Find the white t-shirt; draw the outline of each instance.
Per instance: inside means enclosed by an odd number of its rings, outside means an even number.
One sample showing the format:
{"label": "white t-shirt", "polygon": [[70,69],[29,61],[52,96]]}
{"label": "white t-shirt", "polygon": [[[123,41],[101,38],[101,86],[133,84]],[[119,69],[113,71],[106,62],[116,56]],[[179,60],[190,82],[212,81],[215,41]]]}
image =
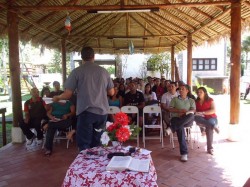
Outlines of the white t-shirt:
{"label": "white t-shirt", "polygon": [[144,93],[144,98],[145,102],[147,102],[151,100],[157,100],[157,98],[155,92],[152,92],[152,93],[148,95]]}
{"label": "white t-shirt", "polygon": [[177,92],[173,95],[169,92],[167,92],[163,94],[161,99],[161,103],[162,103],[166,104],[167,107],[169,107],[171,101],[174,97],[178,97],[179,94]]}

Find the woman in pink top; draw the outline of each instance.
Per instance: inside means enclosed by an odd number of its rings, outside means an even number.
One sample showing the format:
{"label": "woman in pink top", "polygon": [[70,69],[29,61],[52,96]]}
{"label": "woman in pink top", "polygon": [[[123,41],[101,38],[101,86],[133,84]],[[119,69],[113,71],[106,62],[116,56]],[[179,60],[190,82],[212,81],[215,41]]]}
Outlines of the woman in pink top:
{"label": "woman in pink top", "polygon": [[217,124],[218,122],[216,113],[215,109],[215,105],[213,99],[209,97],[207,91],[204,87],[200,87],[197,91],[196,107],[196,111],[195,120],[196,124],[201,127],[205,127],[207,142],[207,151],[208,153],[213,155],[213,145],[212,147],[213,139],[213,130],[215,130],[218,134],[219,132],[219,130]]}

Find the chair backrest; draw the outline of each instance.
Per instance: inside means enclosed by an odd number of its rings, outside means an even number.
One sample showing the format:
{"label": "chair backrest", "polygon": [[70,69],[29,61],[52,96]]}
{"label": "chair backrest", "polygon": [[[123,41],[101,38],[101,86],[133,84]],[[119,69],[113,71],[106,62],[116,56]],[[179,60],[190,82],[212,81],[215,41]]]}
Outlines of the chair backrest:
{"label": "chair backrest", "polygon": [[161,115],[161,107],[156,105],[152,105],[148,106],[145,106],[143,109],[143,113],[160,113]]}
{"label": "chair backrest", "polygon": [[123,106],[122,108],[121,106],[121,111],[125,113],[131,113],[129,114],[134,113],[138,113],[139,112],[138,107],[134,106]]}
{"label": "chair backrest", "polygon": [[115,106],[109,106],[109,112],[107,113],[111,114],[115,114],[120,112],[121,111],[119,107]]}

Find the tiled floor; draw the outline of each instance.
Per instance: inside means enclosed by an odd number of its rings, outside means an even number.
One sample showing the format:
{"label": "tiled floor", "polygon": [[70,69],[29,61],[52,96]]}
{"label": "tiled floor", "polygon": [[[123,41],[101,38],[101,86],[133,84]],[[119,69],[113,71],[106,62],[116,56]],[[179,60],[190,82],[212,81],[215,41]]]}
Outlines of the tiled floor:
{"label": "tiled floor", "polygon": [[[161,149],[160,143],[156,140],[148,140],[145,147],[153,152],[151,153],[157,172],[158,179],[157,182],[159,187],[242,187],[250,176],[250,128],[249,121],[250,101],[241,101],[240,118],[241,123],[238,126],[238,130],[234,129],[238,136],[239,141],[235,142],[226,141],[229,135],[228,127],[229,117],[229,96],[219,96],[214,97],[217,104],[217,112],[221,129],[220,135],[215,134],[214,148],[216,152],[214,156],[207,154],[205,148],[205,138],[199,138],[200,148],[198,149],[196,143],[193,150],[189,148],[189,160],[185,163],[179,162],[179,150],[177,140],[175,144],[176,148],[173,150],[169,142],[169,137],[164,137],[165,148]],[[33,146],[27,151],[25,144],[9,144],[0,150],[0,187],[4,186],[17,187],[60,187],[68,167],[77,155],[77,149],[75,144],[70,144],[69,149],[66,149],[66,142],[55,143],[53,156],[49,157],[44,157],[40,146]],[[135,144],[133,141],[128,144]],[[139,143],[142,147],[142,142]]]}
{"label": "tiled floor", "polygon": [[[200,139],[200,148],[198,149],[195,143],[194,148],[189,150],[189,160],[185,163],[179,162],[179,153],[178,144],[176,141],[176,147],[174,150],[169,143],[169,138],[165,136],[165,149],[161,148],[160,143],[156,140],[148,140],[146,144],[146,148],[152,151],[153,160],[157,170],[158,182],[159,187],[207,187],[215,186],[220,187],[238,187],[242,186],[250,176],[250,163],[249,156],[250,154],[248,141],[244,138],[238,142],[230,142],[217,136],[217,144],[215,140],[215,155],[211,156],[205,152],[205,139]],[[75,144],[70,144],[69,149],[66,149],[66,142],[64,141],[55,144],[54,152],[52,156],[48,157],[43,156],[41,147],[36,145],[32,146],[27,150],[25,144],[11,144],[0,150],[0,186],[23,187],[57,187],[61,186],[63,180],[68,167],[77,155],[77,149]]]}

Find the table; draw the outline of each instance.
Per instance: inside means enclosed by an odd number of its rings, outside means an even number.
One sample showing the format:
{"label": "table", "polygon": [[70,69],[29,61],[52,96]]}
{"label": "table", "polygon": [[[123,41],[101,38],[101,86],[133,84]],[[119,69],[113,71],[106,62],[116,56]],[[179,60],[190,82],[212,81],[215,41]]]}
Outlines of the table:
{"label": "table", "polygon": [[[106,171],[106,167],[110,160],[107,158],[107,154],[115,151],[113,147],[105,147],[107,148],[100,147],[97,147],[80,152],[68,169],[62,185],[64,187],[84,186],[99,187],[131,187],[139,186],[144,187],[156,187],[158,186],[156,182],[157,176],[155,168],[150,154],[145,155],[140,153],[133,154],[132,157],[140,159],[150,159],[150,168],[148,173],[129,171],[121,171],[123,172],[115,171]],[[103,154],[102,156],[98,155],[87,155],[87,151],[95,152],[97,153],[101,151]]]}

